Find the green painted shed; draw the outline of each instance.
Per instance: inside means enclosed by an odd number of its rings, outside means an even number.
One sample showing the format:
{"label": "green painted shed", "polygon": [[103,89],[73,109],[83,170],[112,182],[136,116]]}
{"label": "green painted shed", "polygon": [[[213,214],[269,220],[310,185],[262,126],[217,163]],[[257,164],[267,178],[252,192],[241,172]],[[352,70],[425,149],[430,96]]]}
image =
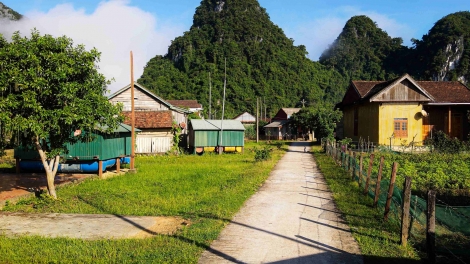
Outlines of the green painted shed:
{"label": "green painted shed", "polygon": [[[201,153],[205,151],[216,151],[216,148],[220,146],[223,147],[225,152],[229,152],[233,151],[242,152],[244,147],[244,135],[245,129],[242,123],[237,120],[217,120],[193,119],[189,123],[189,129],[188,133],[189,139],[189,148],[195,153]],[[220,143],[220,133],[222,131],[222,140]]]}
{"label": "green painted shed", "polygon": [[[107,128],[98,126],[95,131],[91,132],[90,142],[77,142],[73,144],[66,144],[68,151],[70,152],[61,154],[64,160],[78,160],[82,161],[95,160],[105,160],[128,156],[131,154],[131,127],[121,123],[113,132],[109,134],[101,132]],[[22,147],[16,147],[14,155],[16,159],[27,160],[39,160],[40,158],[38,153],[36,150],[26,149]],[[136,133],[140,131],[139,129],[135,129]]]}

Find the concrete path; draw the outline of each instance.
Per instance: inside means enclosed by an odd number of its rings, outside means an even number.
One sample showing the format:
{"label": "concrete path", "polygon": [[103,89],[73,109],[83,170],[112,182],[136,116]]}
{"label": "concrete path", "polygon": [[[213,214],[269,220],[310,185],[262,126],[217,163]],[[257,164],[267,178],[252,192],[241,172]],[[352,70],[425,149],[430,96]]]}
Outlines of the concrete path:
{"label": "concrete path", "polygon": [[264,185],[256,194],[249,199],[227,227],[222,231],[218,239],[212,243],[211,247],[201,255],[199,263],[364,263],[357,243],[352,236],[349,229],[336,209],[331,193],[328,188],[323,177],[319,172],[311,154],[303,152],[305,147],[309,150],[308,142],[295,142],[290,146],[289,150],[277,165]]}
{"label": "concrete path", "polygon": [[65,214],[51,213],[37,214],[0,212],[0,234],[4,234],[8,236],[31,235],[35,235],[47,237],[64,237],[94,240],[95,239],[112,239],[135,238],[144,238],[159,234],[172,234],[187,223],[184,219],[176,217],[129,216],[94,214]]}

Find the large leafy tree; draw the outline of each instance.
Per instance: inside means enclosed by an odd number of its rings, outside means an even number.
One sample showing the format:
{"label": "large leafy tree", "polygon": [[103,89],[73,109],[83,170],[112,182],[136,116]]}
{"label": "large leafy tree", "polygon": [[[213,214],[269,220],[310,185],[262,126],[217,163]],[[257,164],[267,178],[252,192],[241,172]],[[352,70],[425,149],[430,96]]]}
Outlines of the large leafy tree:
{"label": "large leafy tree", "polygon": [[119,106],[112,105],[103,94],[109,81],[98,71],[97,64],[100,54],[96,49],[87,51],[83,45],[74,46],[72,40],[64,36],[56,38],[49,35],[40,35],[39,31],[33,30],[30,37],[23,37],[17,32],[12,36],[12,40],[9,44],[2,38],[0,42],[0,123],[21,135],[24,144],[35,148],[39,153],[46,172],[48,192],[51,196],[56,197],[54,180],[58,167],[61,153],[67,153],[66,144],[84,140],[83,136],[74,136],[74,130],[91,131],[98,127],[107,127],[108,131],[116,128],[121,119]]}
{"label": "large leafy tree", "polygon": [[299,112],[295,113],[291,116],[292,123],[297,127],[305,128],[311,131],[315,131],[316,137],[319,138],[333,138],[334,128],[336,127],[336,123],[339,122],[342,116],[342,112],[335,108],[331,105],[327,104],[319,104],[310,107],[302,108]]}

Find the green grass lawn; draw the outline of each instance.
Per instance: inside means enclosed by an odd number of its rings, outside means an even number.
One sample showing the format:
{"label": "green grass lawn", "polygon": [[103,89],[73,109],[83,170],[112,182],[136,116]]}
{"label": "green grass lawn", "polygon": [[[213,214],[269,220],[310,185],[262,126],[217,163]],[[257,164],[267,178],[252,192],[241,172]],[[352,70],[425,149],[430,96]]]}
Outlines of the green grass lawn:
{"label": "green grass lawn", "polygon": [[136,157],[137,173],[101,180],[96,178],[63,187],[58,189],[58,200],[52,200],[45,197],[28,199],[5,207],[4,211],[39,213],[46,212],[66,213],[107,214],[155,216],[181,216],[192,221],[190,225],[174,235],[158,235],[152,238],[142,239],[86,241],[77,239],[29,237],[10,238],[0,235],[0,263],[106,263],[110,262],[121,263],[131,262],[154,263],[195,263],[202,251],[207,248],[242,205],[263,183],[276,163],[284,153],[287,146],[279,150],[273,145],[272,160],[254,163],[254,152],[250,151],[257,144],[247,143],[244,154],[231,154],[217,155],[213,154],[172,156]]}

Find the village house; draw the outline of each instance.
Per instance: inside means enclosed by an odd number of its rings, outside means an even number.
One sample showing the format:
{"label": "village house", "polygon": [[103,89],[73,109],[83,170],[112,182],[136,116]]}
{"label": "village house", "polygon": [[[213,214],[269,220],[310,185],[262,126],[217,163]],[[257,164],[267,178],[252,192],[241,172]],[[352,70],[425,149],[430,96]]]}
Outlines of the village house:
{"label": "village house", "polygon": [[296,139],[297,135],[297,129],[289,125],[290,121],[290,117],[295,113],[299,112],[302,108],[281,108],[277,113],[271,120],[271,123],[265,126],[264,126],[267,139],[274,139],[278,140],[287,139]]}
{"label": "village house", "polygon": [[256,117],[247,112],[245,112],[233,118],[233,120],[235,120],[240,121],[243,125],[247,126],[248,125],[254,125],[256,122]]}
{"label": "village house", "polygon": [[[134,83],[134,90],[135,127],[140,128],[141,132],[137,134],[136,141],[136,153],[165,153],[171,149],[174,135],[172,131],[173,126],[178,126],[181,128],[182,138],[186,139],[187,129],[187,115],[191,113],[190,110],[177,107],[157,96],[138,83]],[[119,102],[123,104],[123,113],[126,117],[124,124],[131,125],[131,92],[130,85],[126,86],[108,97],[109,101],[115,104]]]}
{"label": "village house", "polygon": [[361,139],[379,144],[397,146],[406,143],[414,142],[420,144],[426,139],[431,137],[437,131],[443,131],[450,136],[462,140],[467,140],[470,129],[467,114],[470,109],[470,90],[462,83],[455,81],[415,81],[408,73],[400,77],[389,81],[352,81],[348,88],[342,102],[336,106],[343,111],[343,119],[337,130],[337,137],[341,139],[346,137],[356,141]]}

